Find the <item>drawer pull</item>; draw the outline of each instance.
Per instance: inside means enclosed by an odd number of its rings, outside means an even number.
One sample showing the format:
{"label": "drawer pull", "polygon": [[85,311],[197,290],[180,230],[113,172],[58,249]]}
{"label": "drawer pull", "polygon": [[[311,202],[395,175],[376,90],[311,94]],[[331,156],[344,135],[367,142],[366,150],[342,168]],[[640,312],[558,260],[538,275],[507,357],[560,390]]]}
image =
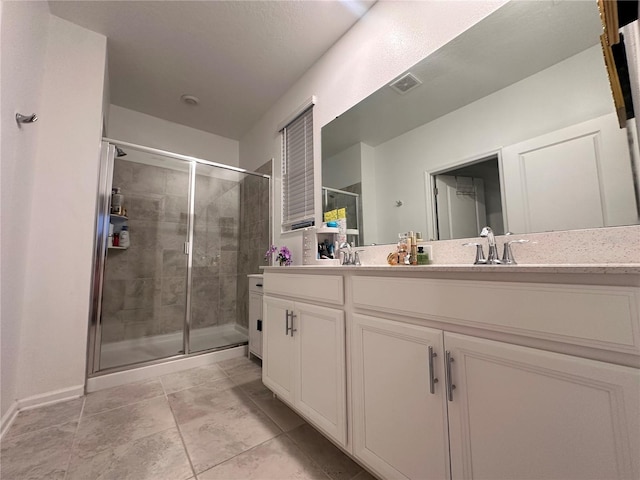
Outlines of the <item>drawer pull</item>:
{"label": "drawer pull", "polygon": [[433,359],[438,355],[433,351],[433,346],[429,346],[428,349],[429,361],[428,359],[429,369],[430,393],[435,395],[435,384],[438,383],[438,379],[435,376]]}
{"label": "drawer pull", "polygon": [[257,331],[262,331],[262,321],[261,319],[257,319]]}
{"label": "drawer pull", "polygon": [[263,287],[263,284],[261,283],[257,284],[254,285],[257,287]]}

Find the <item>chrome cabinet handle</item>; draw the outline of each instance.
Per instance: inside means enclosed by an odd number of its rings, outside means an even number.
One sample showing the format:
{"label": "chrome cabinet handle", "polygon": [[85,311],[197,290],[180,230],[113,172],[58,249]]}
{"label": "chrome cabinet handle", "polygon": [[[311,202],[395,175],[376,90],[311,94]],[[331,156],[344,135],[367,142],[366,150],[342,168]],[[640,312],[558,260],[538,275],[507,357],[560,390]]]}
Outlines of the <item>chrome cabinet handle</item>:
{"label": "chrome cabinet handle", "polygon": [[429,360],[428,361],[429,367],[430,393],[435,395],[435,384],[438,383],[438,379],[435,376],[433,359],[438,355],[433,351],[433,346],[429,346],[428,349]]}
{"label": "chrome cabinet handle", "polygon": [[289,329],[291,333],[291,337],[293,337],[293,333],[297,331],[297,329],[294,329],[293,326],[293,319],[297,317],[297,314],[296,316],[292,310],[291,313],[291,325],[290,329]]}
{"label": "chrome cabinet handle", "polygon": [[451,365],[454,361],[454,359],[451,355],[450,351],[445,351],[445,361],[446,367],[445,372],[446,376],[447,390],[448,399],[451,403],[453,400],[453,390],[457,387],[453,383]]}
{"label": "chrome cabinet handle", "polygon": [[289,311],[287,308],[286,312],[285,321],[285,336],[288,336],[290,328],[289,325]]}

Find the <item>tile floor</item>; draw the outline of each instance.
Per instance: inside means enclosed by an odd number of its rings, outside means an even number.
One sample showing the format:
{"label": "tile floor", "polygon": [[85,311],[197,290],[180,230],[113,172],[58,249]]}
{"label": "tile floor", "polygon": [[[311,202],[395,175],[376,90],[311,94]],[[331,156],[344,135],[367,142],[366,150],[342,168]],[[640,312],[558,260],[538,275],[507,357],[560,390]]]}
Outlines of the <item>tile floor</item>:
{"label": "tile floor", "polygon": [[262,384],[260,365],[244,357],[89,394],[85,397],[20,413],[2,440],[0,459],[0,480],[38,479],[81,480],[163,480],[270,479],[375,480],[372,476],[351,460],[280,401]]}

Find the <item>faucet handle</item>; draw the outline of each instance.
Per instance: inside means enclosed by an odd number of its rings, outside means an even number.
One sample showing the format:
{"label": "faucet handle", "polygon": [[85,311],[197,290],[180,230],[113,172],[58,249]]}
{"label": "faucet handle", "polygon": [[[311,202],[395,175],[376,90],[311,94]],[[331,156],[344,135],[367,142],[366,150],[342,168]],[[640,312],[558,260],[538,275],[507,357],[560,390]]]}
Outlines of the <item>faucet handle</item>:
{"label": "faucet handle", "polygon": [[476,248],[476,257],[474,263],[474,265],[482,264],[486,264],[487,261],[484,255],[482,244],[475,242],[467,242],[469,243],[464,243],[463,246],[472,247],[470,246],[475,246]]}
{"label": "faucet handle", "polygon": [[504,242],[504,247],[502,259],[502,263],[508,265],[517,265],[511,249],[511,244],[516,243],[538,243],[536,242],[532,242],[526,239],[518,239],[516,240],[512,240]]}
{"label": "faucet handle", "polygon": [[353,265],[357,266],[361,266],[362,265],[359,257],[359,253],[365,251],[361,249],[362,250],[356,250],[354,253]]}

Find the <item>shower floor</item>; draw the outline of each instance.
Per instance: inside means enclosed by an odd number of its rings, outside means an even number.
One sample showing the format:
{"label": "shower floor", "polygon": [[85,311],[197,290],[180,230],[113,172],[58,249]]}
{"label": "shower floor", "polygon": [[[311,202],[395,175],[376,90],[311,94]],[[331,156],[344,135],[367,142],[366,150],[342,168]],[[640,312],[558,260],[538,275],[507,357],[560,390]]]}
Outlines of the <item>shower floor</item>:
{"label": "shower floor", "polygon": [[[174,333],[103,344],[101,349],[100,370],[154,360],[168,357],[182,353],[183,347],[183,332]],[[248,335],[246,329],[235,324],[228,324],[195,329],[191,331],[190,352],[195,352],[244,343],[248,342]]]}

